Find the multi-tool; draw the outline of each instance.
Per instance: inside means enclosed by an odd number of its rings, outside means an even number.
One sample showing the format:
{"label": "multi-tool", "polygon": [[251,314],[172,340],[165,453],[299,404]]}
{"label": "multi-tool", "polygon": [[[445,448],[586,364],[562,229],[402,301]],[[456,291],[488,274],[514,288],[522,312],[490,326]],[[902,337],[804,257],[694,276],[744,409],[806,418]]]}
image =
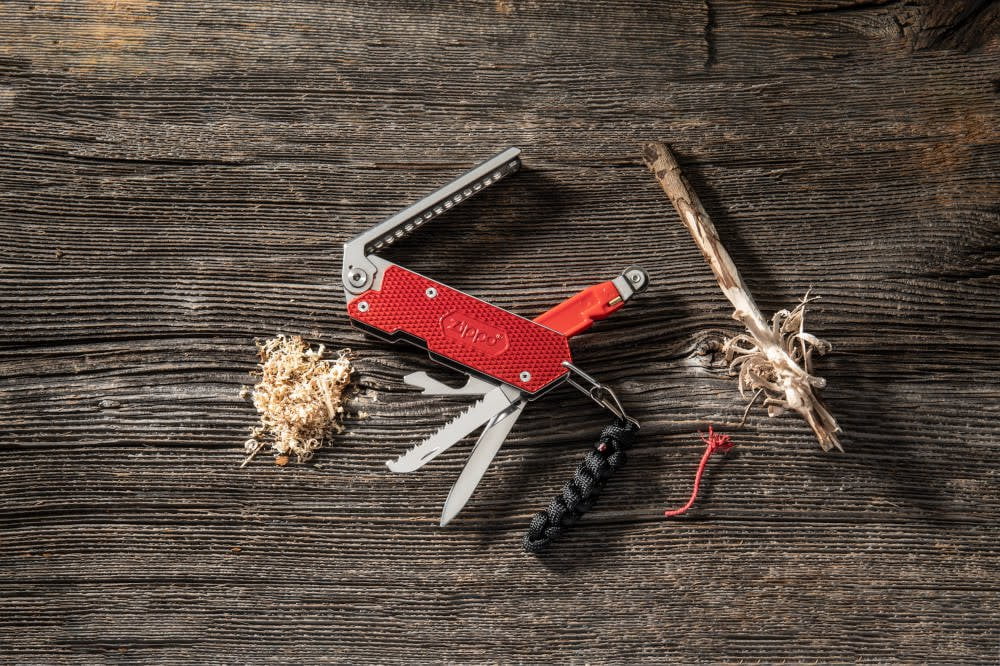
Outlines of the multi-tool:
{"label": "multi-tool", "polygon": [[405,383],[422,389],[425,395],[468,395],[480,398],[455,419],[387,465],[394,472],[413,472],[483,426],[482,431],[465,467],[446,499],[440,523],[445,526],[465,505],[526,405],[567,381],[624,420],[625,413],[613,392],[573,365],[569,339],[614,312],[647,286],[648,276],[639,268],[629,268],[614,279],[589,287],[532,320],[517,315],[386,260],[379,253],[423,225],[521,168],[520,149],[508,148],[423,199],[345,243],[342,276],[349,316],[354,325],[376,336],[394,342],[405,342],[426,349],[432,360],[458,370],[468,376],[465,385],[455,389],[418,371],[403,378]]}

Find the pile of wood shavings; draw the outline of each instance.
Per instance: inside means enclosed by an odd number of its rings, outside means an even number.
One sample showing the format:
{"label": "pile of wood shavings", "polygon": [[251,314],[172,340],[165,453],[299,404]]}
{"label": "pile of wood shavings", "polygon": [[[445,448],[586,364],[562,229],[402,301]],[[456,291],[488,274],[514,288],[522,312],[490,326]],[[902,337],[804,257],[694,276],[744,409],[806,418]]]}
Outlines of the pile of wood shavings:
{"label": "pile of wood shavings", "polygon": [[255,374],[261,378],[252,391],[253,403],[260,415],[261,424],[251,429],[251,437],[244,443],[247,454],[242,466],[246,466],[266,445],[274,453],[276,465],[282,466],[288,463],[290,455],[294,454],[299,462],[307,461],[336,434],[343,432],[344,394],[350,383],[352,371],[350,349],[340,350],[335,360],[324,360],[325,347],[321,345],[314,351],[300,336],[280,336],[257,344],[260,360],[259,370]]}

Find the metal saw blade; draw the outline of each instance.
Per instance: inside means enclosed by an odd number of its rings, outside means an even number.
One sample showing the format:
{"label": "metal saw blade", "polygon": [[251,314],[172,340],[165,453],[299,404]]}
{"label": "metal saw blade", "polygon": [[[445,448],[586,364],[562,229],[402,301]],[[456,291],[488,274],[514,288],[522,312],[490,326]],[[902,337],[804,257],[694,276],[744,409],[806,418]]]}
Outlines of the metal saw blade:
{"label": "metal saw blade", "polygon": [[411,472],[419,468],[486,423],[509,408],[523,397],[518,390],[500,384],[490,390],[478,401],[422,442],[397,458],[386,463],[391,471],[399,473]]}

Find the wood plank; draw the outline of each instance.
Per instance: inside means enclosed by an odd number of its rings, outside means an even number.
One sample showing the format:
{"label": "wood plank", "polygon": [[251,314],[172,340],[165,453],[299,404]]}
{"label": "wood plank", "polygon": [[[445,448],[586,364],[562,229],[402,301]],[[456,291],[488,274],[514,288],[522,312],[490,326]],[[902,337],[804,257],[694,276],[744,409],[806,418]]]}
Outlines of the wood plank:
{"label": "wood plank", "polygon": [[[16,663],[174,662],[821,662],[986,663],[997,660],[1000,595],[1000,489],[993,459],[998,434],[1000,161],[996,2],[823,2],[409,3],[222,2],[201,6],[131,0],[37,1],[0,4],[0,661]],[[470,504],[447,530],[436,527],[441,504],[469,449],[458,445],[416,475],[391,475],[382,464],[464,408],[462,399],[425,399],[400,383],[402,374],[431,366],[421,354],[366,338],[348,326],[339,283],[341,243],[507,144],[522,147],[526,170],[392,248],[398,262],[528,317],[633,263],[651,272],[651,290],[573,342],[577,362],[614,387],[644,427],[630,461],[583,523],[541,559],[520,553],[522,531],[568,477],[607,418],[581,395],[563,389],[527,409]],[[825,395],[844,429],[845,454],[823,454],[796,417],[768,418],[755,410],[740,428],[744,405],[718,351],[735,327],[710,272],[642,162],[638,147],[648,138],[670,141],[764,311],[792,306],[809,288],[823,295],[810,316],[811,329],[835,345],[816,368],[830,383]],[[255,363],[253,339],[281,332],[357,350],[359,389],[345,435],[308,465],[239,464],[254,408],[238,395]],[[689,517],[667,522],[661,512],[684,501],[708,424],[731,433],[739,446],[711,466],[706,491]]]}

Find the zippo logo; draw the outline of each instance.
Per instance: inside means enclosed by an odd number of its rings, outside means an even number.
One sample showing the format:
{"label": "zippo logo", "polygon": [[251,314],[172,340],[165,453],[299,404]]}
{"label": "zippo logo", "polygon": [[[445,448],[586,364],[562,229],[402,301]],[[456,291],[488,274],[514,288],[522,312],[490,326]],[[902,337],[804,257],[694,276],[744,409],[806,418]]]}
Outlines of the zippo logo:
{"label": "zippo logo", "polygon": [[441,325],[445,336],[461,343],[465,346],[480,352],[488,356],[498,356],[508,349],[508,338],[504,331],[475,318],[463,312],[453,312],[444,315],[441,319]]}

